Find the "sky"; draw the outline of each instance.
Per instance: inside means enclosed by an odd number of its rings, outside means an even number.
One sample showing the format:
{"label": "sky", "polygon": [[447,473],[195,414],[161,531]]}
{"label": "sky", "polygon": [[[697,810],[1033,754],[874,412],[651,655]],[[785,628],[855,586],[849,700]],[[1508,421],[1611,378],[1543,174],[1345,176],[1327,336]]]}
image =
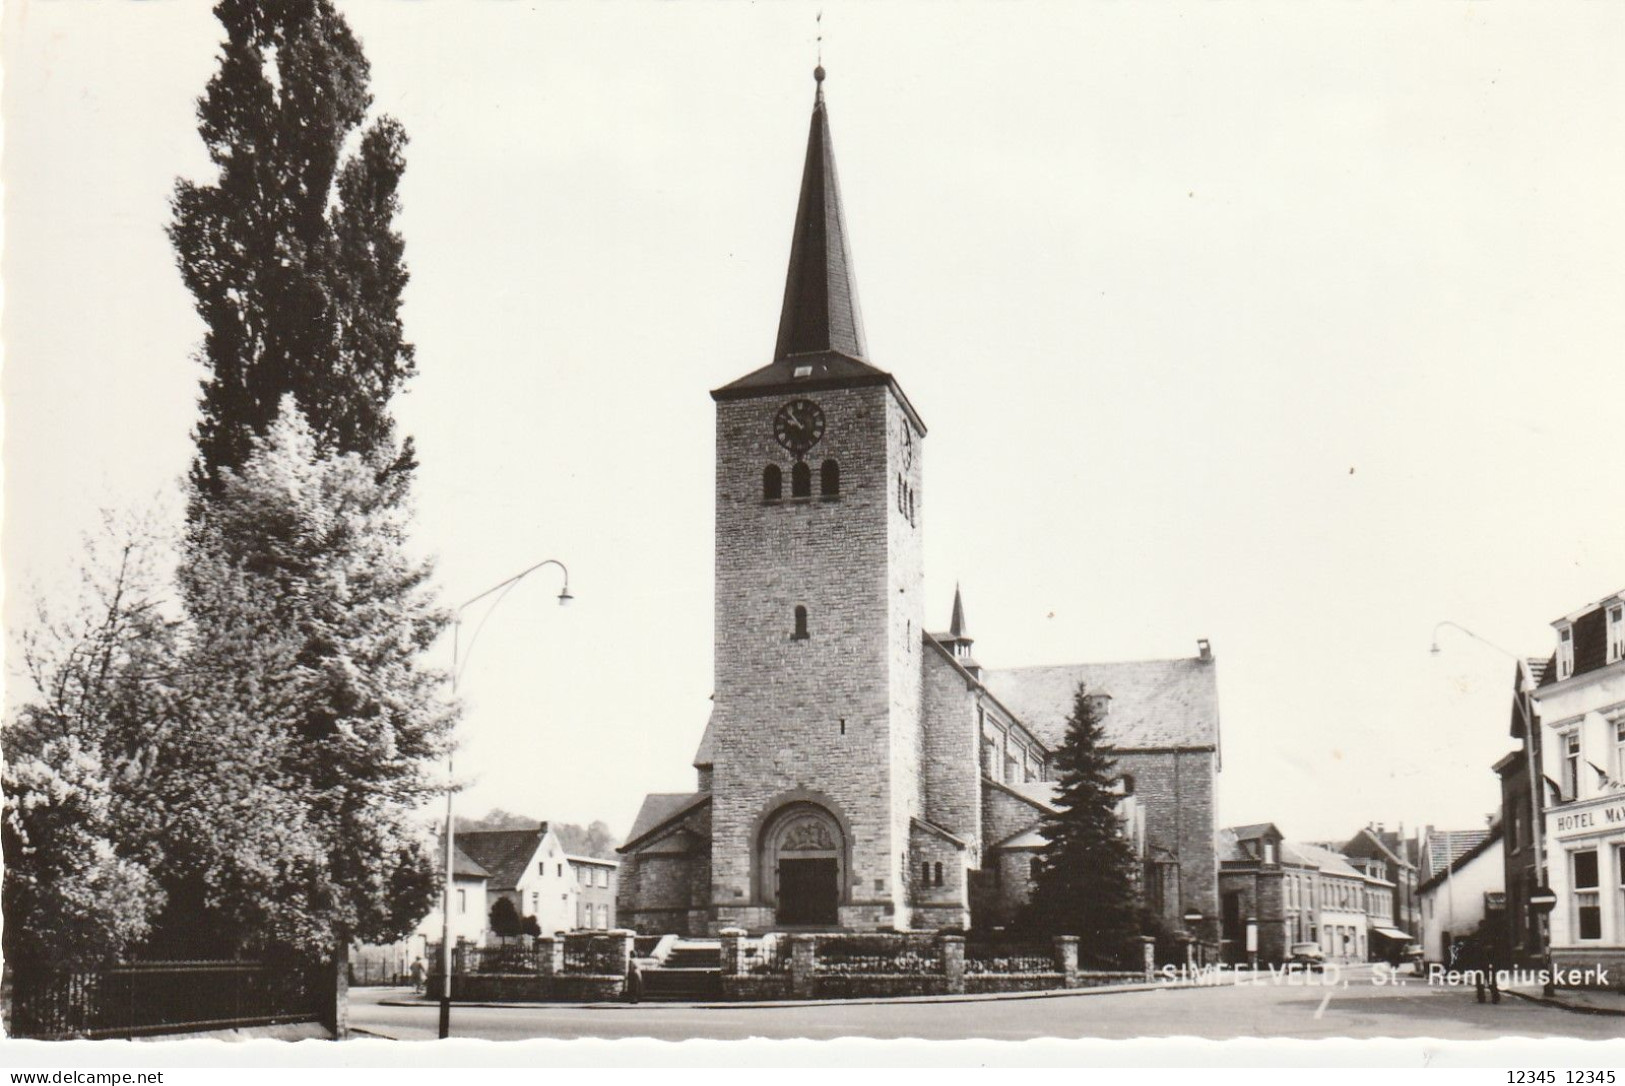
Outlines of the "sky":
{"label": "sky", "polygon": [[[1195,656],[1198,637],[1213,641],[1223,711],[1219,824],[1274,821],[1291,839],[1345,837],[1368,822],[1474,827],[1499,803],[1492,763],[1506,750],[1513,654],[1548,655],[1552,620],[1625,586],[1625,508],[1618,486],[1625,379],[1625,6],[1589,4],[585,4],[341,2],[371,61],[376,108],[401,120],[411,139],[399,221],[412,274],[403,317],[421,369],[395,410],[420,450],[416,537],[450,606],[547,557],[567,564],[574,604],[557,607],[558,570],[541,569],[491,612],[462,676],[464,811],[507,810],[627,830],[645,792],[690,790],[711,687],[713,406],[706,392],[771,360],[821,30],[826,96],[872,363],[895,374],[927,424],[920,501],[931,622],[944,627],[957,583],[985,666]],[[215,65],[221,32],[202,3],[12,3],[4,5],[4,551],[7,625],[14,635],[33,592],[61,593],[100,508],[170,508],[189,459],[202,333],[163,232],[174,178],[208,176],[192,107]],[[8,656],[10,700],[26,693]]]}

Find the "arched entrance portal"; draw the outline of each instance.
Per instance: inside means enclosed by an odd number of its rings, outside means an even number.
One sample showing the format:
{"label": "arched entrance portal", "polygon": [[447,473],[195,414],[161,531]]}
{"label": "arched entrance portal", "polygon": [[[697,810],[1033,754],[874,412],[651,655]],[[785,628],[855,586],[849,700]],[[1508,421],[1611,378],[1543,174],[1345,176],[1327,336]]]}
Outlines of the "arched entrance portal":
{"label": "arched entrance portal", "polygon": [[761,841],[761,867],[764,896],[776,910],[776,923],[787,926],[835,926],[838,922],[838,911],[846,878],[845,841],[838,822],[827,810],[815,804],[803,802],[789,805],[775,815],[766,828]]}

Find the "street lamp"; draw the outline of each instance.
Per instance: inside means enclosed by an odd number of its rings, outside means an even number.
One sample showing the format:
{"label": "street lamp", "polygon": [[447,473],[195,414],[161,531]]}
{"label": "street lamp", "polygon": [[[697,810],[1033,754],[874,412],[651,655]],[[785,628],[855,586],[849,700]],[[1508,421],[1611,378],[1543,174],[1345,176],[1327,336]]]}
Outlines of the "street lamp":
{"label": "street lamp", "polygon": [[[1517,707],[1524,726],[1524,746],[1531,804],[1531,833],[1533,857],[1538,885],[1527,904],[1544,918],[1555,902],[1555,897],[1547,887],[1544,853],[1543,783],[1535,757],[1536,726],[1532,710],[1534,684],[1525,659],[1454,622],[1446,620],[1435,624],[1430,651],[1433,655],[1441,654],[1438,636],[1441,629],[1449,627],[1514,660],[1517,666],[1518,688]],[[1545,966],[1544,993],[1549,997],[1555,990],[1551,970],[1549,930],[1543,920],[1541,927],[1541,953]]]}
{"label": "street lamp", "polygon": [[[548,559],[531,566],[467,600],[455,610],[453,622],[453,660],[449,678],[452,697],[455,703],[461,670],[466,664],[485,622],[509,591],[532,572],[549,565],[558,566],[563,576],[563,586],[557,598],[560,606],[567,606],[574,599],[569,590],[569,574],[564,564],[556,559]],[[453,959],[450,933],[454,878],[454,756],[448,756],[448,776],[444,852],[445,880],[443,892],[442,961],[442,980],[439,1008],[439,1038],[449,1037]],[[476,628],[466,651],[461,650],[460,637],[463,615],[467,608],[493,595],[498,594]]]}

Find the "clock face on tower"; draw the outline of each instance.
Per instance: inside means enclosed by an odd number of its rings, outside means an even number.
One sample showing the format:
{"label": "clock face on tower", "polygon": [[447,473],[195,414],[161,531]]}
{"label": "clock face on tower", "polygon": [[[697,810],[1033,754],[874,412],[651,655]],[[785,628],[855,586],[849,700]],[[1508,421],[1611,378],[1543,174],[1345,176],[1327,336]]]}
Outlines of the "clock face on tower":
{"label": "clock face on tower", "polygon": [[803,455],[821,439],[825,428],[825,418],[823,410],[814,402],[804,399],[797,399],[784,404],[774,416],[774,435],[779,444],[797,456]]}

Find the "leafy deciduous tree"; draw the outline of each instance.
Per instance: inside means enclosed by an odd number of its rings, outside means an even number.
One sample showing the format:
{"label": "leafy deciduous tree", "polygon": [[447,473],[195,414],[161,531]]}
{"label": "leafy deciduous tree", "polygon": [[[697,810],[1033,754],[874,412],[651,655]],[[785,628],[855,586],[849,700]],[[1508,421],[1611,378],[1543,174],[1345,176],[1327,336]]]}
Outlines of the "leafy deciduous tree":
{"label": "leafy deciduous tree", "polygon": [[241,752],[207,782],[219,792],[185,840],[194,851],[191,869],[204,873],[209,906],[286,945],[323,952],[352,939],[386,941],[404,934],[428,909],[435,882],[436,864],[411,815],[442,786],[427,770],[446,753],[450,717],[439,697],[443,676],[420,665],[420,658],[447,622],[427,584],[431,567],[406,553],[405,475],[379,475],[360,454],[324,452],[291,397],[263,437],[255,437],[242,470],[225,470],[207,517],[192,522],[179,581],[194,634],[189,670],[210,679],[195,690],[194,717]]}

